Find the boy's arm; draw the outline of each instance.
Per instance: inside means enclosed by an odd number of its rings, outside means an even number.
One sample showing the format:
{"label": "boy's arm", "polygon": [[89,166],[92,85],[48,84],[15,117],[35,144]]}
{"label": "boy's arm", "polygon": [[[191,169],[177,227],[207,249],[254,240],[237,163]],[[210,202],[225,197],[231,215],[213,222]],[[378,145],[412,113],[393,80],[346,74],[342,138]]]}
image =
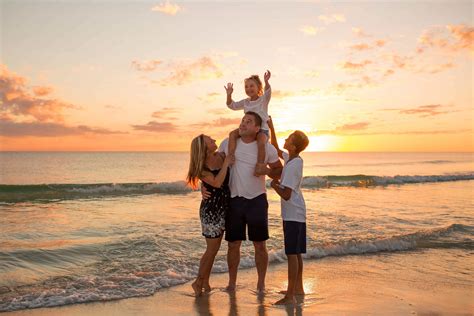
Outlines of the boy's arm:
{"label": "boy's arm", "polygon": [[271,116],[269,116],[269,120],[267,122],[268,125],[271,133],[271,143],[276,149],[279,157],[283,159],[283,153],[278,144],[274,127]]}
{"label": "boy's arm", "polygon": [[287,201],[291,198],[292,190],[293,189],[283,186],[281,186],[279,181],[277,180],[272,180],[271,185],[271,186],[277,193],[280,197]]}

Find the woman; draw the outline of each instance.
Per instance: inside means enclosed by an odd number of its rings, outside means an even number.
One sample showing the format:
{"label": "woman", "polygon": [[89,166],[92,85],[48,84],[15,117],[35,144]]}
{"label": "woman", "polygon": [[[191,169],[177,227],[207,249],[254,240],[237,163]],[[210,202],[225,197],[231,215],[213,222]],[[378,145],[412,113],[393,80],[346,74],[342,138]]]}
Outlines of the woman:
{"label": "woman", "polygon": [[197,297],[202,294],[203,288],[206,292],[210,291],[209,279],[214,260],[220,246],[225,227],[225,215],[229,207],[230,192],[228,185],[229,177],[228,168],[231,162],[230,157],[225,157],[225,154],[216,152],[217,148],[216,141],[209,136],[201,134],[193,139],[191,144],[190,161],[187,182],[192,188],[197,188],[200,179],[211,195],[208,199],[202,201],[200,207],[200,217],[202,229],[202,234],[206,239],[206,250],[201,259],[197,279],[192,283],[192,287]]}

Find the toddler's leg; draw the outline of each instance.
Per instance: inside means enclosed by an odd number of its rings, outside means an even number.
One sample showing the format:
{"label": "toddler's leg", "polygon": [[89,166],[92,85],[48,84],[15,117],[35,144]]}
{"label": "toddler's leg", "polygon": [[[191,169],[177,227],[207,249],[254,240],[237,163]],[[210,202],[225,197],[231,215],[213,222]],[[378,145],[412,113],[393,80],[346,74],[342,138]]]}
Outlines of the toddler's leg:
{"label": "toddler's leg", "polygon": [[257,160],[257,164],[254,173],[255,176],[259,176],[267,174],[266,173],[266,164],[264,163],[266,151],[266,144],[268,140],[268,138],[266,134],[260,131],[257,135],[258,155]]}
{"label": "toddler's leg", "polygon": [[236,128],[235,130],[231,131],[229,135],[228,152],[229,156],[233,159],[235,159],[235,155],[236,145],[237,139],[240,137],[238,128],[237,130]]}

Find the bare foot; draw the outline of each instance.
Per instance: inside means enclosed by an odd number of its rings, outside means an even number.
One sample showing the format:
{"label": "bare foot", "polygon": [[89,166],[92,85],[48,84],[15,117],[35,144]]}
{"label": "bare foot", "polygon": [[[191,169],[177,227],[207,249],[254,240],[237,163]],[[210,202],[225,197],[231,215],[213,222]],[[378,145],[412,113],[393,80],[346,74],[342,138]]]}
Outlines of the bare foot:
{"label": "bare foot", "polygon": [[[302,291],[295,291],[295,295],[305,295],[305,294],[304,290],[300,290]],[[287,291],[288,290],[282,290],[278,292],[278,293],[286,295]]]}
{"label": "bare foot", "polygon": [[204,285],[203,288],[204,292],[207,293],[211,292],[211,290],[212,290],[210,285],[208,284],[206,285]]}
{"label": "bare foot", "polygon": [[194,281],[191,286],[192,286],[193,290],[194,290],[195,296],[201,296],[202,292],[202,283],[198,281],[200,280],[198,279]]}
{"label": "bare foot", "polygon": [[230,292],[235,292],[236,288],[236,286],[234,285],[228,285],[225,289],[225,291]]}
{"label": "bare foot", "polygon": [[296,302],[294,297],[290,297],[286,296],[285,297],[274,303],[274,305],[288,305],[293,304],[293,306]]}

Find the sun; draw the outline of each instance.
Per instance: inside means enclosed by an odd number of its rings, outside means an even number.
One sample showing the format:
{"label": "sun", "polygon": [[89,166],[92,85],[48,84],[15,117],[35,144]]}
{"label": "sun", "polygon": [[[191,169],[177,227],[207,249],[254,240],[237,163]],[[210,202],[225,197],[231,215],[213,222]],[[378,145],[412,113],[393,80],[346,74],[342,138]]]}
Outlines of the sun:
{"label": "sun", "polygon": [[338,139],[334,136],[328,135],[320,135],[316,136],[310,136],[309,139],[309,144],[306,150],[304,151],[312,152],[317,151],[315,152],[326,151],[337,151],[338,143],[339,143]]}

